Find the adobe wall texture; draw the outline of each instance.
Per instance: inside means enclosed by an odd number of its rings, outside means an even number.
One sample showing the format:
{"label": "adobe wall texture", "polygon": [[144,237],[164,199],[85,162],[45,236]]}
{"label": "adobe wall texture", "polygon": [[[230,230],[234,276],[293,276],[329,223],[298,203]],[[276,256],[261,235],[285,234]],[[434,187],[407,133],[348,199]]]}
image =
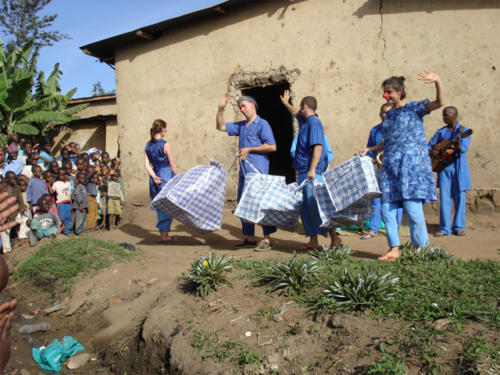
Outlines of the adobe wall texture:
{"label": "adobe wall texture", "polygon": [[[116,66],[119,136],[126,193],[129,201],[146,201],[148,197],[148,183],[143,154],[152,121],[161,117],[168,122],[167,140],[171,143],[179,170],[186,170],[198,164],[208,164],[210,157],[227,162],[237,149],[237,140],[215,130],[215,118],[219,97],[229,89],[232,99],[225,113],[226,122],[240,119],[235,100],[239,93],[238,82],[230,79],[235,74],[259,77],[294,73],[291,85],[296,104],[304,95],[315,95],[319,103],[318,110],[335,153],[334,166],[348,159],[354,152],[365,145],[370,128],[378,123],[379,106],[383,103],[380,86],[384,79],[392,75],[406,75],[408,100],[434,99],[434,87],[417,81],[417,74],[426,69],[441,75],[445,90],[447,105],[454,105],[460,110],[460,121],[475,130],[468,155],[474,189],[499,189],[500,145],[497,123],[500,116],[499,81],[500,51],[498,43],[500,12],[500,2],[492,0],[409,1],[383,0],[308,0],[258,3],[187,26],[179,27],[158,39],[131,46],[116,52]],[[442,125],[441,112],[437,111],[425,118],[428,139]],[[235,177],[229,183],[228,198],[234,197]]]}

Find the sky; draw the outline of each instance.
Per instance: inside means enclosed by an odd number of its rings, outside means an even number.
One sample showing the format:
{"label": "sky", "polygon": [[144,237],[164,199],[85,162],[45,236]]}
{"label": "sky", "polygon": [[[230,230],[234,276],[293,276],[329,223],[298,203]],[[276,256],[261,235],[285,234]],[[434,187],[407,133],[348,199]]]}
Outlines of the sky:
{"label": "sky", "polygon": [[[105,91],[115,89],[115,79],[114,70],[106,64],[100,62],[94,57],[85,55],[79,47],[165,20],[201,9],[223,2],[222,0],[69,0],[54,0],[44,8],[43,13],[59,15],[49,30],[55,30],[68,35],[73,39],[59,41],[52,46],[48,46],[41,49],[38,70],[44,71],[48,75],[53,69],[55,63],[60,62],[60,69],[63,73],[61,86],[64,93],[76,87],[77,91],[72,98],[87,97],[92,95],[92,85],[100,80]],[[0,34],[3,41],[7,38]]]}

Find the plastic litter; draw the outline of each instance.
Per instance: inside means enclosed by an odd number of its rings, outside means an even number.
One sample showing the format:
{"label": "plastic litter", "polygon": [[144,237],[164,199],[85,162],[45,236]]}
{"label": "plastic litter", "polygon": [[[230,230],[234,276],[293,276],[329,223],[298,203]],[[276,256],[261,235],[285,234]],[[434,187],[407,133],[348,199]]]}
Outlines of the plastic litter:
{"label": "plastic litter", "polygon": [[50,323],[41,323],[39,324],[35,324],[25,325],[21,326],[18,330],[19,333],[28,334],[29,334],[42,331],[47,331],[51,329],[51,327]]}
{"label": "plastic litter", "polygon": [[61,345],[56,338],[48,347],[34,348],[32,350],[32,354],[35,361],[42,369],[50,371],[60,371],[62,366],[60,365],[67,360],[67,358],[71,357],[85,349],[77,340],[70,336],[65,336]]}

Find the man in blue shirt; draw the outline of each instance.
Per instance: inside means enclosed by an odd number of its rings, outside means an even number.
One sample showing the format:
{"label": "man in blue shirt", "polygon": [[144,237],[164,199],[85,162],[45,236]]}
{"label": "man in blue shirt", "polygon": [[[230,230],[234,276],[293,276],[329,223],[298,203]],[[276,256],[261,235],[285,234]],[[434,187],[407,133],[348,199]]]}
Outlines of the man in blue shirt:
{"label": "man in blue shirt", "polygon": [[[322,123],[316,114],[317,102],[315,98],[311,96],[307,96],[302,99],[299,111],[290,104],[290,91],[286,89],[281,97],[281,101],[292,115],[296,116],[299,126],[299,130],[295,154],[292,163],[292,168],[298,172],[298,181],[299,185],[306,179],[311,180],[324,181],[322,175],[328,165],[328,157],[325,145],[325,136]],[[301,218],[306,232],[306,236],[310,237],[309,242],[299,250],[307,250],[319,248],[318,234],[323,234],[329,231],[331,236],[331,247],[340,246],[342,242],[336,233],[335,229],[330,230],[325,228],[320,228],[318,224],[319,220],[319,213],[316,201],[312,193],[312,185],[307,183],[303,189],[303,200],[301,208]]]}
{"label": "man in blue shirt", "polygon": [[[375,209],[373,214],[369,220],[369,232],[360,237],[364,240],[370,239],[377,236],[381,221],[381,198],[377,198],[372,200],[372,204]],[[367,144],[367,148],[371,147],[376,146],[382,142],[382,123],[381,123],[371,128]],[[392,104],[388,103],[384,103],[380,109],[380,117],[382,121],[383,121],[387,112],[392,108]],[[402,207],[397,209],[397,218],[399,226],[401,225],[403,211]],[[370,151],[366,154],[374,159],[376,159],[378,152],[376,151]]]}
{"label": "man in blue shirt", "polygon": [[[472,189],[471,182],[466,155],[470,142],[470,136],[453,142],[454,156],[454,161],[443,169],[438,175],[438,183],[440,198],[440,230],[434,234],[437,238],[448,235],[452,233],[458,236],[465,236],[466,190]],[[456,107],[448,106],[443,109],[443,120],[446,125],[438,130],[434,135],[428,144],[430,149],[435,145],[444,140],[452,140],[467,129],[458,122],[458,111]],[[452,206],[452,198],[454,203],[455,211],[453,222],[451,220]]]}
{"label": "man in blue shirt", "polygon": [[[242,161],[248,160],[260,173],[268,174],[269,170],[269,162],[268,153],[276,151],[276,143],[270,126],[268,122],[257,115],[258,105],[254,98],[247,96],[240,97],[238,100],[238,106],[241,112],[244,116],[246,120],[235,122],[225,123],[223,113],[229,99],[229,95],[227,92],[219,101],[216,123],[217,130],[226,132],[230,136],[239,136],[239,156]],[[276,228],[272,226],[262,226],[264,238],[258,244],[255,235],[255,225],[242,221],[242,230],[244,237],[243,242],[234,246],[238,248],[245,248],[252,247],[259,251],[271,250],[270,234],[275,232]],[[252,172],[252,168],[247,163],[243,162],[240,167],[237,200],[240,200],[243,190],[246,174]]]}

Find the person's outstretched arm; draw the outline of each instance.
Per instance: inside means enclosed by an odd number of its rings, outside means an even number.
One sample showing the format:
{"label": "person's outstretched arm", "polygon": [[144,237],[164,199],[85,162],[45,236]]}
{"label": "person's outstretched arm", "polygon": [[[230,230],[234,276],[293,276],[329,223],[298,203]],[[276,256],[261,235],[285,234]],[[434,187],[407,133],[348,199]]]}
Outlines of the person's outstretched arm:
{"label": "person's outstretched arm", "polygon": [[224,119],[224,110],[229,100],[229,93],[226,92],[222,98],[221,98],[219,103],[218,108],[216,119],[216,128],[217,130],[225,132],[226,131],[226,127]]}
{"label": "person's outstretched arm", "polygon": [[418,79],[424,81],[424,83],[434,83],[436,90],[436,98],[434,101],[426,103],[425,106],[428,112],[431,112],[443,106],[444,104],[444,92],[442,84],[439,75],[431,72],[424,71],[418,75]]}
{"label": "person's outstretched arm", "polygon": [[280,98],[283,104],[292,115],[294,116],[298,113],[298,109],[294,107],[290,103],[290,99],[291,97],[290,92],[289,90],[285,90],[283,94],[283,95],[280,96]]}

